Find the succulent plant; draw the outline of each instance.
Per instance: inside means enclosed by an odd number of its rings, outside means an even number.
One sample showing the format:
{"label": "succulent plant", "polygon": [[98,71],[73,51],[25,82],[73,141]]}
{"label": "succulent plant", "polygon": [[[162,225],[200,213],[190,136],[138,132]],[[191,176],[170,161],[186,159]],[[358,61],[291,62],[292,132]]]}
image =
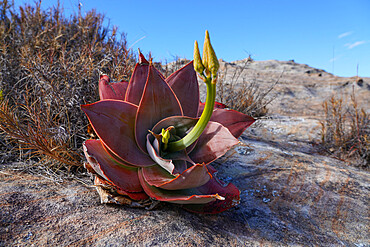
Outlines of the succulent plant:
{"label": "succulent plant", "polygon": [[[223,105],[215,102],[218,65],[218,60],[211,45],[208,32],[206,33],[203,56],[201,60],[197,43],[195,43],[194,60],[166,78],[140,53],[139,62],[136,66],[129,82],[110,83],[110,79],[105,75],[100,76],[99,87],[100,101],[81,106],[99,139],[84,141],[84,150],[87,161],[85,167],[96,175],[95,184],[107,188],[115,193],[140,204],[146,200],[159,201],[180,204],[189,211],[201,213],[218,213],[238,204],[240,192],[235,185],[223,183],[216,176],[216,170],[209,164],[223,155],[231,148],[239,143],[238,138],[248,126],[254,122],[253,118],[236,111],[225,109]],[[205,104],[199,102],[199,88],[196,71],[207,86],[207,96]]]}

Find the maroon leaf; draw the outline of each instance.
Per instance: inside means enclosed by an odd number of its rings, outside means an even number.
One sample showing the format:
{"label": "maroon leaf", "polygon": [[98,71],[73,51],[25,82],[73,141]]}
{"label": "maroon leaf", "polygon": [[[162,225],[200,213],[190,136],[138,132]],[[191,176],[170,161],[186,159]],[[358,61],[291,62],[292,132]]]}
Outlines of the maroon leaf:
{"label": "maroon leaf", "polygon": [[218,108],[222,109],[227,107],[225,104],[215,101],[215,106],[214,107],[215,109]]}
{"label": "maroon leaf", "polygon": [[145,86],[143,95],[141,100],[139,106],[136,118],[135,128],[135,132],[136,140],[138,145],[142,150],[142,151],[146,152],[146,135],[148,134],[148,130],[151,130],[155,124],[166,117],[178,115],[182,116],[182,110],[179,102],[172,90],[167,83],[163,80],[158,72],[150,65],[148,79]]}
{"label": "maroon leaf", "polygon": [[173,203],[186,204],[203,204],[211,202],[217,199],[225,199],[216,194],[202,194],[196,189],[171,190],[167,190],[155,187],[148,184],[144,177],[142,169],[139,169],[139,179],[144,190],[151,198],[161,201],[165,201]]}
{"label": "maroon leaf", "polygon": [[106,151],[101,141],[99,140],[86,140],[83,146],[85,155],[92,168],[96,171],[96,173],[105,179],[109,181],[114,185],[120,189],[129,192],[139,192],[143,191],[138,178],[138,168],[130,167],[124,164],[119,162],[111,157]]}
{"label": "maroon leaf", "polygon": [[123,81],[119,82],[111,83],[109,77],[106,75],[102,75],[101,77],[100,75],[99,86],[99,95],[101,100],[108,99],[115,99],[124,101],[126,92],[128,86],[128,82]]}
{"label": "maroon leaf", "polygon": [[237,138],[244,132],[246,128],[248,128],[251,124],[255,122],[255,119],[247,115],[234,110],[220,109],[215,109],[212,114],[211,121],[217,122],[221,124],[225,127],[228,128],[231,133]]}
{"label": "maroon leaf", "polygon": [[[149,66],[147,62],[144,57],[145,62],[136,64],[136,65],[129,83],[128,86],[125,97],[125,101],[129,102],[136,105],[139,105],[148,76]],[[141,56],[143,55],[140,52]]]}
{"label": "maroon leaf", "polygon": [[139,64],[145,64],[149,65],[149,62],[146,60],[144,55],[140,52],[139,53]]}
{"label": "maroon leaf", "polygon": [[169,76],[165,81],[170,85],[180,102],[182,107],[184,116],[197,117],[199,104],[198,105],[199,99],[199,86],[196,74],[194,70],[193,63],[192,61],[186,65]]}
{"label": "maroon leaf", "polygon": [[166,81],[166,79],[164,75],[157,69],[153,66],[152,65],[153,70],[155,70],[157,74],[161,77],[163,81]]}
{"label": "maroon leaf", "polygon": [[201,193],[208,194],[212,194],[216,193],[226,199],[224,200],[218,200],[205,204],[189,204],[182,206],[186,209],[192,212],[198,213],[213,214],[219,213],[224,211],[239,204],[240,198],[240,192],[236,186],[231,183],[226,184],[219,180],[214,176],[209,182],[202,186],[196,189]]}
{"label": "maroon leaf", "polygon": [[95,103],[81,106],[82,109],[88,117],[90,122],[96,133],[108,149],[119,158],[131,165],[142,167],[154,165],[154,163],[149,156],[140,151],[140,150],[136,144],[134,135],[135,117],[137,110],[137,106],[123,101],[115,100],[104,100]]}
{"label": "maroon leaf", "polygon": [[220,123],[210,121],[205,129],[199,138],[197,144],[193,150],[189,155],[192,160],[197,163],[203,163],[208,164],[218,158],[225,154],[228,150],[239,142],[230,132],[227,128],[223,127]]}
{"label": "maroon leaf", "polygon": [[206,165],[202,164],[197,164],[187,169],[182,173],[175,176],[169,173],[164,169],[158,165],[145,168],[142,169],[142,173],[145,180],[149,185],[169,190],[176,190],[193,188],[198,187],[203,185],[209,181],[212,175],[208,171]]}

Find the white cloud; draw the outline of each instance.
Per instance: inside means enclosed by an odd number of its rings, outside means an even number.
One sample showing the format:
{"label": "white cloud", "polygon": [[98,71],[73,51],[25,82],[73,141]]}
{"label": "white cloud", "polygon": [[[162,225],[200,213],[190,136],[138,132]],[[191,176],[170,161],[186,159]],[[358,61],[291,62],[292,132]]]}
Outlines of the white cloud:
{"label": "white cloud", "polygon": [[353,49],[353,48],[366,43],[366,41],[357,41],[353,43],[348,43],[344,45],[347,47],[349,48],[347,49]]}
{"label": "white cloud", "polygon": [[352,34],[354,32],[352,31],[348,31],[350,32],[346,32],[339,35],[338,36],[339,39],[343,38]]}

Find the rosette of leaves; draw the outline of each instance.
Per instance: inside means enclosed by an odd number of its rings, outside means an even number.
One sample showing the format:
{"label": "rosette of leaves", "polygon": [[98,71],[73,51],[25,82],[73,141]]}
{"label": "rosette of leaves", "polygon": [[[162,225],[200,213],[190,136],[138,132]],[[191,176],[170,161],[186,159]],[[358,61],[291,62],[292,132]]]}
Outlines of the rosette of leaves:
{"label": "rosette of leaves", "polygon": [[[201,60],[197,43],[195,43],[194,60],[166,78],[140,53],[138,63],[129,82],[121,82],[111,83],[109,78],[103,74],[100,78],[99,85],[100,101],[81,106],[99,139],[85,141],[84,150],[87,160],[85,167],[96,175],[95,184],[100,187],[109,188],[112,198],[118,198],[113,195],[120,195],[137,205],[144,204],[145,200],[161,201],[180,204],[187,210],[200,213],[219,213],[238,204],[240,199],[240,193],[236,186],[231,183],[226,184],[216,178],[216,171],[210,163],[225,154],[229,149],[238,144],[237,138],[254,122],[253,118],[239,112],[222,108],[215,102],[218,62],[210,42],[208,32],[206,32],[203,56]],[[196,71],[207,86],[207,98],[205,104],[199,103],[199,88]]]}

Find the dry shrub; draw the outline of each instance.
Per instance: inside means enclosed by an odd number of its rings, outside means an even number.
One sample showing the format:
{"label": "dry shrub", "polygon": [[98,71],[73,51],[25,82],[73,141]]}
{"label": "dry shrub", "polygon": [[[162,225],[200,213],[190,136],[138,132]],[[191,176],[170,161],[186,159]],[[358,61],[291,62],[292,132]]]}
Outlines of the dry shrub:
{"label": "dry shrub", "polygon": [[370,120],[369,116],[364,109],[360,109],[357,103],[355,94],[353,89],[349,105],[345,105],[342,97],[331,96],[328,100],[324,101],[323,106],[325,117],[323,121],[321,121],[321,143],[323,148],[328,152],[340,159],[354,158],[355,162],[355,165],[365,168],[369,168],[370,158]]}
{"label": "dry shrub", "polygon": [[12,4],[4,0],[0,4],[0,90],[2,94],[0,108],[0,149],[4,152],[1,162],[8,162],[18,150],[35,160],[50,158],[52,166],[69,168],[80,166],[82,162],[81,150],[82,142],[87,138],[86,127],[88,123],[87,119],[80,109],[80,104],[91,103],[98,100],[98,82],[100,73],[106,74],[111,78],[118,80],[129,80],[135,61],[133,54],[127,47],[125,34],[119,35],[116,27],[111,28],[103,26],[104,17],[93,9],[83,16],[80,11],[69,18],[64,17],[63,11],[59,5],[47,10],[41,10],[41,0],[33,5],[23,5],[16,11]]}
{"label": "dry shrub", "polygon": [[[277,79],[270,87],[266,89],[262,89],[258,83],[258,79],[254,78],[252,81],[248,81],[244,78],[240,78],[250,62],[253,60],[249,57],[242,66],[237,66],[232,74],[230,79],[227,78],[229,73],[227,64],[225,64],[225,69],[221,71],[219,77],[217,85],[217,91],[216,100],[221,103],[225,104],[227,107],[235,110],[249,115],[257,118],[266,115],[268,111],[267,105],[276,97],[269,95],[274,87],[278,83]],[[237,82],[241,80],[241,83]]]}

